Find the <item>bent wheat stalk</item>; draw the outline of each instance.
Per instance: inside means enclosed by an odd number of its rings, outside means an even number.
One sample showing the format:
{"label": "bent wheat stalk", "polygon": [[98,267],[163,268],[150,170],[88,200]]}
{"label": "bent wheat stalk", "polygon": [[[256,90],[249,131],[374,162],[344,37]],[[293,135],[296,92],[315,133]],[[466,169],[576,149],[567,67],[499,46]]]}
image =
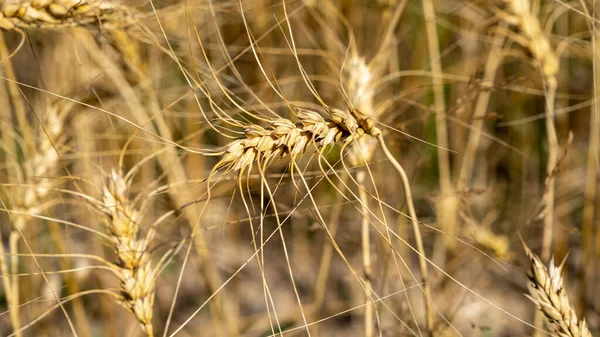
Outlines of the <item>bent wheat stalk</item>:
{"label": "bent wheat stalk", "polygon": [[548,321],[551,332],[562,337],[592,337],[587,325],[585,319],[579,320],[572,305],[570,304],[562,276],[562,269],[564,261],[557,267],[552,259],[547,268],[538,257],[524,244],[525,251],[531,263],[531,267],[527,273],[530,282],[528,286],[530,294],[528,297],[536,304],[538,309]]}
{"label": "bent wheat stalk", "polygon": [[557,164],[559,147],[554,120],[554,105],[557,86],[556,76],[560,68],[560,62],[549,41],[541,27],[540,21],[532,11],[530,0],[505,0],[510,12],[505,18],[505,22],[516,26],[521,34],[515,37],[516,42],[526,48],[531,52],[533,60],[541,70],[544,78],[547,92],[546,97],[546,123],[548,146],[548,154],[546,188],[544,196],[545,211],[544,218],[544,228],[542,240],[542,258],[549,259],[553,240],[554,210],[555,184],[555,176],[554,172]]}

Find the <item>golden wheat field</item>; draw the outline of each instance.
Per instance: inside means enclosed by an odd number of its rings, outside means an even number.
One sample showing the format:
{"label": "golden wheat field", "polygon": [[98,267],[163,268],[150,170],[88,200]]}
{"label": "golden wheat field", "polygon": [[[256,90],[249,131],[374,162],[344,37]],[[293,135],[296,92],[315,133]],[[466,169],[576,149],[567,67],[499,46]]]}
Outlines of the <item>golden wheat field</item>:
{"label": "golden wheat field", "polygon": [[2,0],[0,14],[0,336],[145,336],[150,337],[383,336],[535,336],[600,337],[600,200],[599,190],[600,158],[600,6],[588,0]]}

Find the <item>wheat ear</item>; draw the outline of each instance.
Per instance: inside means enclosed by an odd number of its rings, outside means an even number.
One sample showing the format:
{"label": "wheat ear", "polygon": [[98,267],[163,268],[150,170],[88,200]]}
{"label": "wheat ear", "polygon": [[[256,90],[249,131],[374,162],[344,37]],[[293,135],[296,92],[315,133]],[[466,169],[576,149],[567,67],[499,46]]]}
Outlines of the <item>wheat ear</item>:
{"label": "wheat ear", "polygon": [[527,296],[536,304],[538,309],[548,321],[551,332],[561,337],[592,337],[585,320],[586,319],[578,320],[575,311],[569,301],[562,276],[562,269],[564,261],[557,267],[552,259],[547,268],[538,257],[524,244],[525,251],[531,263],[531,266],[527,274],[530,281],[528,288],[531,295]]}
{"label": "wheat ear", "polygon": [[139,225],[143,212],[139,209],[135,209],[128,196],[130,181],[125,181],[122,175],[113,170],[106,180],[103,190],[102,202],[106,227],[115,249],[115,253],[118,260],[113,271],[121,281],[120,292],[120,304],[133,313],[148,336],[153,336],[152,320],[155,291],[155,282],[157,269],[153,269],[148,246],[152,238],[153,231],[143,239],[139,239]]}
{"label": "wheat ear", "polygon": [[124,24],[127,18],[131,17],[130,11],[123,6],[117,5],[111,1],[77,0],[42,0],[22,1],[14,0],[4,3],[0,15],[0,29],[9,30],[13,30],[19,28],[54,28],[85,25],[101,22],[105,25],[117,25]]}
{"label": "wheat ear", "polygon": [[540,22],[536,15],[531,11],[531,4],[529,0],[504,0],[512,15],[504,19],[509,23],[517,26],[524,38],[515,40],[521,45],[529,49],[535,61],[538,62],[546,78],[550,79],[555,77],[559,69],[559,61],[548,39],[542,30]]}
{"label": "wheat ear", "polygon": [[358,111],[347,112],[337,109],[330,109],[330,118],[326,119],[315,111],[298,108],[293,108],[300,122],[295,123],[288,119],[282,118],[274,119],[269,121],[270,129],[257,125],[250,125],[244,128],[245,138],[236,140],[228,145],[220,162],[215,166],[215,170],[234,171],[242,171],[246,169],[251,169],[255,162],[261,164],[268,163],[277,158],[288,155],[295,157],[304,153],[312,143],[319,149],[332,145],[340,141],[348,144],[366,134],[380,134],[380,130],[373,126],[373,122]]}

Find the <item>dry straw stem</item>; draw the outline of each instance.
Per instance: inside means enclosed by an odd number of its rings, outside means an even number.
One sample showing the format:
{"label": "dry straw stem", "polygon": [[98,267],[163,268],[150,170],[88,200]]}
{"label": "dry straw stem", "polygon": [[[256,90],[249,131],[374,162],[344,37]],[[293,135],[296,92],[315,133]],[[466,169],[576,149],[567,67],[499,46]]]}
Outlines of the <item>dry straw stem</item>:
{"label": "dry straw stem", "polygon": [[101,1],[77,0],[37,0],[29,1],[9,0],[3,4],[0,16],[0,29],[9,30],[13,30],[17,28],[53,28],[84,25],[96,23],[100,21],[105,25],[117,25],[124,24],[131,15],[130,11],[126,7],[118,5],[110,1],[100,0]]}
{"label": "dry straw stem", "polygon": [[[436,117],[436,140],[439,147],[437,151],[438,165],[440,188],[440,197],[437,203],[437,219],[439,219],[439,225],[447,234],[438,237],[439,243],[435,249],[434,260],[437,264],[441,264],[446,257],[447,248],[454,248],[454,242],[451,238],[455,234],[456,226],[458,201],[453,189],[451,180],[450,161],[448,150],[445,150],[449,148],[448,131],[444,99],[441,58],[434,5],[432,0],[423,0],[422,2],[430,59],[431,66],[434,98],[434,102]],[[433,335],[433,317],[431,304],[428,300],[426,303],[426,327],[429,335]]]}
{"label": "dry straw stem", "polygon": [[103,190],[102,205],[103,203],[102,213],[104,214],[105,224],[115,248],[115,252],[118,260],[113,271],[121,282],[120,291],[121,295],[120,304],[133,313],[148,336],[153,336],[152,321],[156,274],[158,270],[152,268],[151,259],[148,247],[152,239],[154,231],[150,231],[146,238],[139,239],[139,224],[143,216],[143,210],[134,208],[128,197],[130,181],[125,181],[122,175],[113,170],[106,180]]}
{"label": "dry straw stem", "polygon": [[530,293],[529,298],[537,305],[538,309],[548,321],[551,332],[561,337],[592,337],[585,320],[586,319],[578,320],[575,311],[569,301],[562,276],[562,269],[564,261],[557,267],[551,259],[548,269],[537,256],[524,244],[525,251],[531,263],[531,266],[527,274],[530,281],[528,288]]}
{"label": "dry straw stem", "polygon": [[[344,90],[351,105],[375,120],[379,115],[374,107],[375,88],[374,81],[374,75],[378,73],[371,70],[364,57],[360,57],[354,50],[345,67],[346,73]],[[365,282],[365,292],[364,337],[370,337],[374,336],[374,302],[371,295],[372,291],[372,281],[370,222],[369,218],[367,193],[364,187],[367,182],[368,171],[366,167],[362,167],[356,172],[355,179],[359,187],[359,195],[361,203],[361,211],[363,215],[361,223],[361,237],[363,269]],[[350,151],[348,157],[350,164],[354,166],[368,165],[376,149],[377,139],[362,137]]]}
{"label": "dry straw stem", "polygon": [[[432,0],[423,0],[422,3],[430,58],[431,70],[433,75],[432,79],[435,111],[436,140],[438,147],[437,152],[440,192],[439,199],[436,206],[437,218],[439,220],[439,225],[446,235],[438,236],[434,254],[434,262],[439,265],[443,265],[446,256],[447,249],[454,249],[456,243],[452,238],[456,231],[457,214],[457,210],[459,202],[452,185],[449,152],[449,141],[443,82],[443,70],[441,62],[441,57],[434,5]],[[427,327],[431,335],[433,320],[431,313],[431,308],[428,308]]]}
{"label": "dry straw stem", "polygon": [[[491,93],[489,90],[484,90],[478,95],[471,123],[472,124],[461,165],[458,181],[458,191],[461,193],[470,186],[470,182],[484,125],[485,118]],[[493,40],[491,49],[485,67],[482,84],[487,87],[492,87],[496,74],[497,70],[501,63],[503,58],[502,47],[504,40],[503,34],[496,34]]]}
{"label": "dry straw stem", "polygon": [[[597,250],[595,257],[593,252],[594,246],[593,242],[596,212],[596,204],[598,180],[598,166],[599,158],[598,153],[600,137],[600,106],[595,99],[593,104],[590,111],[589,134],[589,141],[587,157],[586,178],[586,183],[584,193],[584,206],[582,222],[582,242],[585,266],[593,265],[594,258],[600,255]],[[598,53],[598,34],[595,23],[591,23],[593,28],[592,37],[592,47],[593,53],[592,57],[593,67],[593,92],[595,98],[600,97],[600,68],[598,61],[600,56]],[[584,275],[579,297],[581,306],[584,308],[588,301],[587,295],[589,286],[588,280]],[[600,231],[596,231],[596,241],[595,250],[600,249]],[[588,16],[587,7],[583,6]]]}

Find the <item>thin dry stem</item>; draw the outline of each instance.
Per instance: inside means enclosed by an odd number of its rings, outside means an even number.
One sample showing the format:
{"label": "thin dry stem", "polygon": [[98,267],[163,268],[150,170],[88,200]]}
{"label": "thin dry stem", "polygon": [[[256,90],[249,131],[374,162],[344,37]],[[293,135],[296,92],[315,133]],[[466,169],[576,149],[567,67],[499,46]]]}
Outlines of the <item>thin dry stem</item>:
{"label": "thin dry stem", "polygon": [[[460,173],[457,184],[459,186],[458,191],[462,193],[464,189],[469,187],[472,173],[483,129],[484,121],[484,117],[487,111],[489,100],[492,93],[488,90],[484,90],[478,95],[472,119],[472,124],[460,169]],[[482,85],[492,87],[497,70],[500,65],[503,58],[502,49],[504,38],[502,34],[497,34],[493,41],[493,46],[489,53],[488,59],[485,66]]]}
{"label": "thin dry stem", "polygon": [[[374,305],[371,294],[372,290],[371,241],[369,215],[367,209],[368,205],[367,194],[364,189],[367,177],[367,170],[363,167],[356,172],[356,181],[359,186],[359,194],[363,216],[361,222],[361,234],[362,256],[363,267],[365,282],[365,300],[364,333],[365,337],[372,337],[374,334]],[[375,119],[377,116],[373,104],[375,93],[373,82],[373,74],[369,68],[364,58],[353,53],[347,64],[347,74],[345,90],[351,105],[370,117]],[[350,151],[348,158],[351,165],[354,166],[367,165],[371,159],[375,151],[377,143],[376,139],[372,137],[361,137]]]}
{"label": "thin dry stem", "polygon": [[[427,264],[419,223],[414,205],[413,199],[408,177],[404,169],[393,156],[386,145],[381,134],[378,134],[377,138],[384,153],[389,160],[400,175],[402,181],[407,204],[415,238],[419,255],[419,262],[425,302],[427,319],[427,324],[432,323],[432,306],[431,289]],[[429,330],[429,334],[433,334],[433,330]],[[434,327],[427,325],[428,328],[432,329]]]}
{"label": "thin dry stem", "polygon": [[[582,241],[584,260],[584,266],[594,266],[593,261],[594,257],[600,254],[594,254],[594,232],[598,181],[599,159],[600,124],[600,120],[599,116],[600,108],[596,100],[600,95],[600,68],[598,64],[598,34],[595,20],[590,20],[590,24],[592,29],[592,48],[593,88],[594,102],[590,110],[589,135],[589,141],[587,157],[586,176],[586,181],[584,193],[584,206],[582,222]],[[582,284],[580,291],[580,306],[585,307],[588,301],[587,297],[589,285],[588,279],[586,274],[589,272],[596,272],[595,268],[586,268],[583,273]],[[596,232],[596,250],[600,249],[600,231]],[[592,14],[596,17],[595,9]]]}
{"label": "thin dry stem", "polygon": [[[437,218],[440,219],[439,226],[447,235],[438,236],[434,256],[434,261],[439,265],[443,264],[447,254],[447,249],[453,249],[455,243],[451,236],[455,234],[456,228],[458,201],[452,186],[450,166],[449,150],[449,141],[444,92],[443,89],[443,69],[441,63],[441,58],[434,5],[432,0],[424,0],[422,2],[426,29],[431,69],[433,76],[432,78],[436,121],[436,139],[438,147],[437,151],[440,192],[439,199],[436,206]],[[427,315],[427,326],[431,335],[433,322],[431,308],[429,308]]]}
{"label": "thin dry stem", "polygon": [[[437,151],[440,188],[440,198],[437,205],[437,218],[440,219],[439,224],[446,234],[440,237],[439,245],[436,249],[434,260],[440,263],[446,256],[446,250],[453,247],[454,243],[451,239],[455,232],[456,222],[456,210],[458,205],[451,181],[450,163],[448,150],[448,128],[446,120],[446,111],[444,99],[441,58],[439,48],[439,39],[437,31],[436,19],[433,0],[423,0],[422,2],[427,36],[431,70],[434,76],[432,77],[434,96],[434,102],[436,117],[436,140],[439,147]],[[431,336],[433,332],[433,315],[431,306],[427,300],[426,315],[426,329]]]}
{"label": "thin dry stem", "polygon": [[370,223],[369,219],[367,194],[364,188],[367,172],[364,170],[360,170],[356,175],[356,180],[359,185],[359,194],[361,202],[362,213],[363,213],[361,224],[361,235],[362,255],[365,283],[365,304],[364,331],[365,337],[370,337],[374,336],[374,305],[371,294],[372,292],[372,280],[371,251],[370,228]]}
{"label": "thin dry stem", "polygon": [[[547,260],[550,256],[553,240],[555,212],[555,203],[556,167],[560,150],[556,130],[554,118],[555,113],[554,108],[557,85],[556,76],[559,70],[559,61],[548,39],[543,32],[539,20],[532,9],[529,0],[508,0],[506,2],[512,15],[506,18],[507,22],[516,25],[524,38],[516,40],[531,52],[534,61],[541,69],[546,87],[546,112],[545,121],[548,145],[548,159],[546,173],[546,185],[543,198],[544,210],[544,219],[542,239],[542,258]],[[536,315],[535,322],[538,327],[541,322],[539,315]]]}

